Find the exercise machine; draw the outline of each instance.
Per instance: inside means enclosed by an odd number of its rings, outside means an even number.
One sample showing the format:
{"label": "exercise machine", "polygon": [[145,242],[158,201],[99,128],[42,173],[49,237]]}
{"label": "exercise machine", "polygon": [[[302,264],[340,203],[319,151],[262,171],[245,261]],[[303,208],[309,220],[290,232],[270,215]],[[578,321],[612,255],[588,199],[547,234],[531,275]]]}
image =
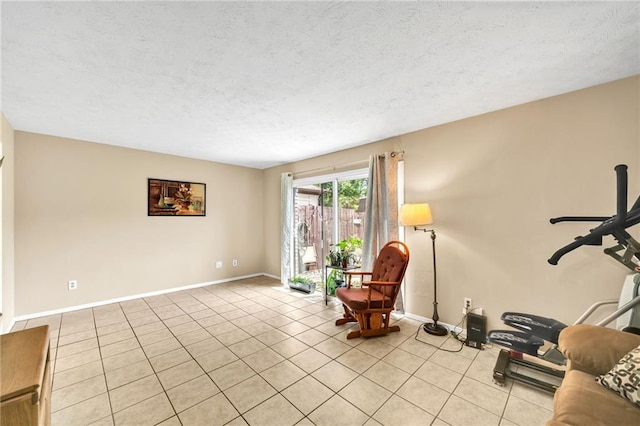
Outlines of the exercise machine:
{"label": "exercise machine", "polygon": [[563,222],[602,222],[595,228],[591,229],[587,235],[576,237],[573,242],[557,250],[548,260],[549,264],[556,265],[562,256],[584,245],[602,246],[604,236],[611,235],[619,244],[605,249],[604,253],[612,257],[617,261],[632,271],[637,272],[636,268],[640,265],[640,244],[625,229],[640,223],[640,196],[627,213],[627,194],[628,182],[626,165],[617,165],[615,168],[617,180],[617,192],[616,215],[610,217],[596,216],[566,216],[550,219],[551,224]]}
{"label": "exercise machine", "polygon": [[[574,241],[557,250],[547,261],[552,265],[556,265],[563,256],[584,245],[601,246],[605,236],[612,236],[617,243],[603,252],[635,273],[627,277],[620,299],[595,302],[574,324],[584,323],[599,307],[617,303],[619,308],[595,325],[605,326],[618,318],[618,327],[625,331],[637,332],[640,328],[640,314],[635,308],[640,305],[640,276],[636,272],[640,272],[640,244],[625,229],[640,223],[640,196],[627,212],[627,193],[628,187],[627,166],[622,164],[615,167],[616,177],[616,214],[612,216],[564,216],[550,219],[551,224],[563,222],[601,222],[598,226],[590,230],[588,234],[576,237]],[[553,319],[524,313],[506,312],[500,317],[503,322],[517,330],[491,330],[488,335],[488,340],[507,348],[501,350],[493,372],[493,380],[503,386],[508,378],[554,393],[564,375],[564,370],[550,365],[554,364],[560,367],[566,364],[566,360],[557,348],[559,334],[567,325]],[[511,365],[521,366],[541,374],[548,380],[539,378],[540,374],[529,375],[513,371]],[[545,364],[526,359],[525,354],[549,362]],[[620,318],[630,322],[621,325]],[[548,349],[542,351],[545,344]]]}
{"label": "exercise machine", "polygon": [[[488,335],[488,340],[509,349],[501,349],[493,371],[493,380],[503,386],[509,378],[552,393],[557,389],[564,375],[564,370],[540,363],[529,361],[524,355],[536,357],[562,367],[567,361],[557,348],[559,332],[567,326],[553,319],[528,314],[512,312],[502,313],[501,320],[506,324],[523,331],[503,330],[491,330]],[[516,372],[511,369],[512,365],[525,367],[538,373],[538,377],[520,372]],[[545,341],[551,342],[553,345],[542,352]],[[539,378],[540,374],[546,376],[546,380]]]}

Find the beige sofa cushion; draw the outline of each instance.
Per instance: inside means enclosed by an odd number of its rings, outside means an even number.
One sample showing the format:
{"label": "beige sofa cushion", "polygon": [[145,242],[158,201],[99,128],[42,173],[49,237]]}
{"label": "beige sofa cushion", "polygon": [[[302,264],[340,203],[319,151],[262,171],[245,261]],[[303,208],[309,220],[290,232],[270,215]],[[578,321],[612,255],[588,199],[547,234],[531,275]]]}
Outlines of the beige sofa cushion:
{"label": "beige sofa cushion", "polygon": [[581,426],[614,425],[618,426],[633,425],[640,425],[640,409],[632,403],[605,388],[596,382],[594,376],[579,370],[572,370],[567,372],[562,384],[556,392],[554,399],[554,415],[552,420],[547,423],[548,426],[570,425]]}
{"label": "beige sofa cushion", "polygon": [[583,324],[568,327],[562,330],[559,337],[558,345],[560,350],[570,362],[569,367],[587,372],[597,376],[605,374],[628,352],[640,344],[640,335],[631,334],[604,327]]}
{"label": "beige sofa cushion", "polygon": [[560,350],[568,359],[567,369],[563,382],[554,395],[554,416],[546,425],[551,426],[570,425],[581,426],[601,425],[614,426],[640,426],[640,408],[596,382],[596,376],[607,373],[624,355],[640,344],[640,336],[603,327],[588,325],[578,325],[565,328],[560,334],[558,345]]}

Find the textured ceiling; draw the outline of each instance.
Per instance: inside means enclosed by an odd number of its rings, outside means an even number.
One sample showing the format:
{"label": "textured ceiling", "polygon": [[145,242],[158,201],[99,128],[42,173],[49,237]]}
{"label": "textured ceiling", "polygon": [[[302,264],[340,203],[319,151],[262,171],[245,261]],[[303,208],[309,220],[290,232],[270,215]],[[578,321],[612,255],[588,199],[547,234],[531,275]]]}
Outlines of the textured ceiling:
{"label": "textured ceiling", "polygon": [[412,131],[634,75],[640,73],[640,11],[639,2],[466,2],[349,2],[2,2],[2,111],[15,129],[246,166],[263,168],[340,150]]}

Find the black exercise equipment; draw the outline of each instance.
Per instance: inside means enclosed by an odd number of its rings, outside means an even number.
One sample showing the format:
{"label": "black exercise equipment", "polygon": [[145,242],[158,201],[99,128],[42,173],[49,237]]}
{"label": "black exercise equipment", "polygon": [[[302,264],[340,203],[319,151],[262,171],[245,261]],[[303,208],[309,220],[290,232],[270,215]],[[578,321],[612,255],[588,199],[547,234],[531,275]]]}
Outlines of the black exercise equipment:
{"label": "black exercise equipment", "polygon": [[[640,264],[640,245],[625,229],[640,223],[640,196],[627,213],[627,189],[628,185],[627,166],[622,164],[615,167],[617,179],[617,192],[616,215],[608,217],[597,216],[593,217],[585,216],[566,216],[550,219],[551,224],[563,222],[603,222],[595,228],[591,229],[587,235],[575,237],[575,241],[557,250],[548,260],[549,264],[556,265],[562,256],[583,245],[603,245],[603,236],[610,235],[619,243],[615,246],[604,250],[605,253],[609,255],[632,271]],[[616,254],[621,250],[625,250],[622,256]]]}
{"label": "black exercise equipment", "polygon": [[[507,377],[547,391],[555,392],[565,371],[524,359],[523,354],[543,359],[559,366],[565,365],[566,360],[557,348],[559,332],[568,326],[553,319],[523,313],[507,312],[500,317],[504,323],[519,330],[493,330],[489,332],[488,340],[507,348],[501,350],[494,369],[493,378],[499,384],[504,385]],[[584,245],[602,245],[604,236],[611,235],[618,244],[603,251],[632,271],[637,272],[636,268],[640,265],[640,245],[625,229],[640,223],[640,196],[627,212],[627,199],[628,181],[626,165],[617,165],[614,169],[616,173],[617,189],[616,214],[612,216],[566,216],[549,219],[552,224],[563,222],[602,222],[598,226],[590,230],[586,236],[577,236],[573,242],[557,250],[547,262],[555,266],[564,255]],[[627,303],[620,303],[617,310],[596,324],[603,327],[640,304],[640,296],[636,291]],[[510,370],[511,364],[528,368],[546,375],[552,381],[546,381]],[[574,324],[582,323],[600,306],[616,303],[619,301],[601,301],[592,305]],[[550,342],[553,346],[541,353],[545,342]],[[633,277],[636,286],[640,284],[640,274]]]}
{"label": "black exercise equipment", "polygon": [[[492,342],[508,348],[501,350],[497,361],[494,367],[493,378],[496,383],[504,386],[507,377],[546,391],[553,392],[557,389],[561,380],[564,376],[563,370],[532,362],[523,358],[523,354],[541,358],[547,361],[562,366],[567,361],[557,348],[559,332],[567,326],[553,319],[528,314],[512,312],[506,312],[501,316],[501,320],[508,325],[524,331],[502,330],[493,330],[489,332],[488,340]],[[509,368],[511,364],[529,368],[537,372],[547,375],[550,380],[546,381],[532,376],[513,371]],[[542,353],[540,352],[546,341],[553,343],[551,347]]]}

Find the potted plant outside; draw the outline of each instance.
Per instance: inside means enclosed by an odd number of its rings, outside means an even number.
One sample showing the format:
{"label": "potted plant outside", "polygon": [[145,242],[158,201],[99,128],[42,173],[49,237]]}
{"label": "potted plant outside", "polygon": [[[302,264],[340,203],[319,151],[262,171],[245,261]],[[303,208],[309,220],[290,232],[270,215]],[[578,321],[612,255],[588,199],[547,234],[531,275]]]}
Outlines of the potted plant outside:
{"label": "potted plant outside", "polygon": [[[331,245],[331,248],[326,258],[329,265],[334,268],[343,268],[345,269],[358,264],[360,259],[362,243],[361,239],[352,235],[350,238],[341,240],[336,243]],[[326,284],[328,293],[332,295],[335,294],[335,288],[344,286],[344,275],[342,271],[338,269],[333,269],[326,278]]]}
{"label": "potted plant outside", "polygon": [[327,257],[327,260],[330,265],[336,267],[345,267],[349,264],[350,257],[349,253],[343,252],[338,249],[336,250],[331,249]]}
{"label": "potted plant outside", "polygon": [[330,249],[327,260],[331,266],[341,267],[345,268],[352,264],[356,261],[356,253],[362,246],[362,240],[352,235],[350,238],[342,240],[332,245],[333,249]]}
{"label": "potted plant outside", "polygon": [[309,278],[300,276],[295,276],[297,277],[289,278],[288,283],[289,287],[293,289],[302,291],[307,293],[311,293],[315,291],[316,285],[314,281]]}
{"label": "potted plant outside", "polygon": [[326,286],[327,284],[328,293],[334,296],[336,288],[344,286],[344,276],[343,272],[339,270],[333,269],[327,277]]}

